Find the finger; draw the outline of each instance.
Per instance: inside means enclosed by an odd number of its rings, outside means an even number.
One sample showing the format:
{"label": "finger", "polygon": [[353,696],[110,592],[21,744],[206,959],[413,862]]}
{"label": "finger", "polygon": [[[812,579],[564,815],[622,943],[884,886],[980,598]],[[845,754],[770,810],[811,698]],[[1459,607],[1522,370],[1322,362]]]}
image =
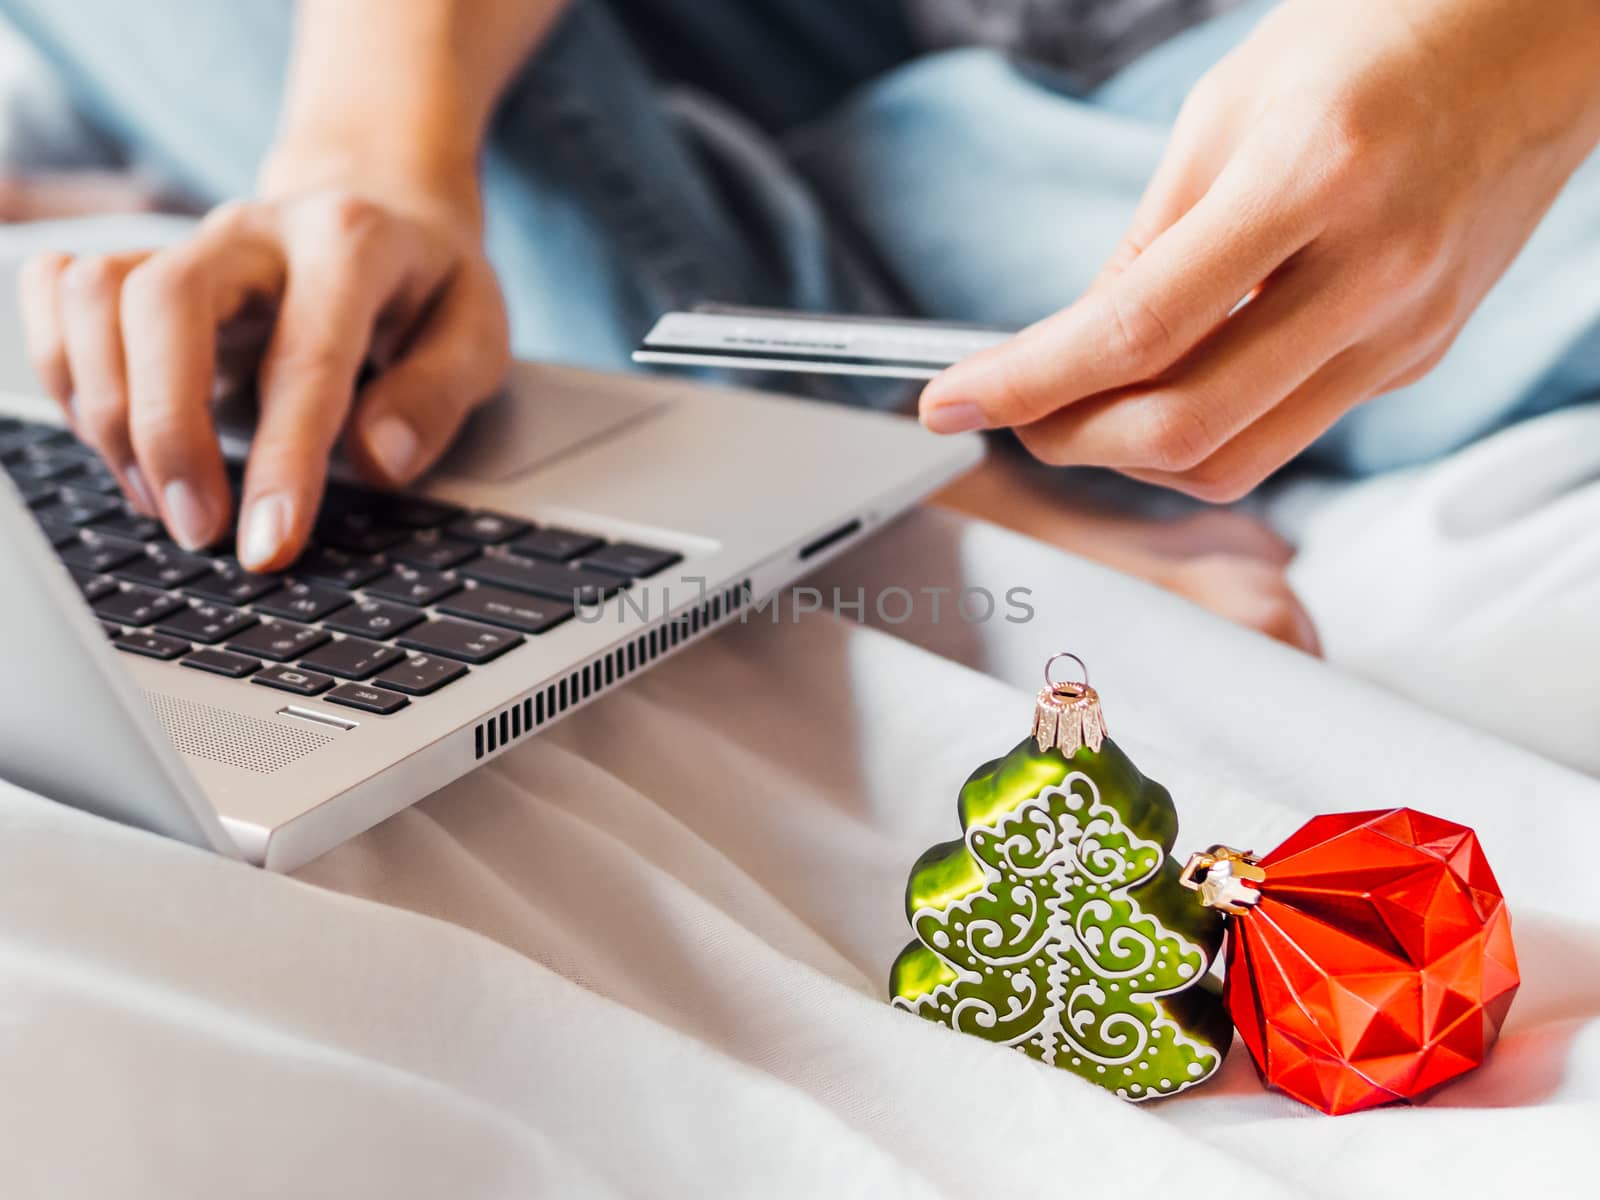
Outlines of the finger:
{"label": "finger", "polygon": [[207,222],[193,240],[157,253],[132,270],[123,284],[120,312],[124,337],[130,434],[137,463],[175,540],[189,549],[207,546],[225,533],[230,515],[231,499],[211,414],[218,329],[256,293],[272,294],[282,288],[283,258],[269,238],[226,221]]}
{"label": "finger", "polygon": [[1082,465],[1181,472],[1200,464],[1253,424],[1358,338],[1363,319],[1359,305],[1351,305],[1336,281],[1314,263],[1296,263],[1267,284],[1261,296],[1227,321],[1215,335],[1159,380],[1070,406],[1018,431],[1019,438],[1036,457],[1055,465]]}
{"label": "finger", "polygon": [[[391,299],[385,306],[374,329],[368,351],[366,366],[369,370],[384,371],[399,359],[420,333],[425,323],[432,318],[434,308],[439,301],[438,288],[426,291],[413,284]],[[441,277],[437,282],[441,288],[447,280]],[[427,280],[434,282],[431,273]]]}
{"label": "finger", "polygon": [[1161,236],[1196,205],[1215,182],[1221,166],[1209,149],[1221,142],[1215,130],[1191,131],[1194,122],[1185,114],[1176,124],[1167,148],[1146,187],[1123,238],[1088,290],[1102,287],[1123,272]]}
{"label": "finger", "polygon": [[395,487],[409,483],[444,453],[470,411],[492,395],[502,383],[509,363],[509,334],[495,285],[486,266],[473,264],[449,284],[403,356],[362,390],[345,444],[346,453],[361,474],[378,486]]}
{"label": "finger", "polygon": [[1132,470],[1125,473],[1143,481],[1177,490],[1213,503],[1230,503],[1244,496],[1314,443],[1348,411],[1383,392],[1396,371],[1387,356],[1363,347],[1352,347],[1326,365],[1284,401],[1209,458],[1184,472]]}
{"label": "finger", "polygon": [[275,331],[260,369],[260,415],[245,478],[239,537],[239,558],[250,570],[265,571],[288,565],[304,546],[320,504],[329,456],[353,403],[355,386],[380,314],[390,303],[435,286],[443,267],[360,201],[341,201],[307,219],[314,223],[293,233],[288,282]]}
{"label": "finger", "polygon": [[149,254],[136,252],[99,256],[80,256],[64,269],[59,284],[61,320],[74,393],[74,425],[79,437],[94,449],[117,478],[134,509],[150,517],[157,513],[157,504],[135,460],[129,428],[126,377],[120,310],[121,291],[127,275]]}
{"label": "finger", "polygon": [[61,273],[71,261],[71,256],[63,253],[47,253],[30,257],[21,268],[18,281],[19,299],[28,356],[36,376],[45,390],[62,408],[67,417],[71,419],[72,381],[60,316],[59,286]]}
{"label": "finger", "polygon": [[1283,183],[1281,160],[1252,143],[1233,158],[1215,184],[1196,205],[1105,286],[1086,294],[1079,302],[1007,342],[952,367],[927,387],[921,401],[922,420],[934,432],[1026,425],[1083,398],[1149,380],[1166,371],[1229,315],[1244,297],[1312,240],[1319,228],[1314,208],[1296,193],[1298,182]]}
{"label": "finger", "polygon": [[1204,554],[1175,564],[1160,581],[1165,587],[1242,626],[1252,629],[1318,657],[1323,655],[1316,627],[1291,587],[1282,566],[1232,554]]}

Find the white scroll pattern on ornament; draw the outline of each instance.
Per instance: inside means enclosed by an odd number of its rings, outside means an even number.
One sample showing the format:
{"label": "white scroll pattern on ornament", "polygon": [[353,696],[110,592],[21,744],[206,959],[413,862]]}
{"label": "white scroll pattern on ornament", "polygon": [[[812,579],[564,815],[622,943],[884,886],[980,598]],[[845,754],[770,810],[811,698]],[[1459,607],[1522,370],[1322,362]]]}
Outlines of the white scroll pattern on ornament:
{"label": "white scroll pattern on ornament", "polygon": [[[1141,1059],[1156,1041],[1177,1043],[1188,1060],[1180,1076],[1114,1088],[1126,1099],[1137,1101],[1177,1093],[1205,1080],[1221,1065],[1218,1052],[1194,1039],[1163,1012],[1160,996],[1185,989],[1209,964],[1204,952],[1142,909],[1128,892],[1160,870],[1166,855],[1159,844],[1138,836],[1102,798],[1093,779],[1076,771],[990,826],[974,825],[966,833],[968,849],[983,868],[987,885],[943,909],[923,908],[912,916],[919,935],[957,972],[957,978],[911,1003],[896,997],[894,1004],[963,1031],[991,1037],[999,1026],[1005,1042],[1051,1065],[1062,1059],[1082,1073],[1085,1062],[1115,1087],[1115,1071],[1148,1067]],[[1005,888],[1027,893],[1028,909],[1009,930],[983,914]],[[1005,1012],[979,990],[996,971],[1010,982]],[[1163,977],[1161,986],[1144,984],[1154,966]],[[1155,1007],[1137,1015],[1127,1005]]]}

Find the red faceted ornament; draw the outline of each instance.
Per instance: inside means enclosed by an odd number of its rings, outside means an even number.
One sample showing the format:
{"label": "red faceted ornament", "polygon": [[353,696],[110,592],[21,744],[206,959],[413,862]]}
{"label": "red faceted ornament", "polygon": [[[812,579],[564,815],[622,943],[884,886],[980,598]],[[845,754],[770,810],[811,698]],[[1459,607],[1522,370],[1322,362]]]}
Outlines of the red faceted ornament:
{"label": "red faceted ornament", "polygon": [[1265,1083],[1331,1115],[1417,1098],[1481,1064],[1500,1028],[1520,981],[1506,904],[1472,829],[1408,809],[1316,817],[1260,861],[1220,848],[1194,858],[1184,875],[1206,902],[1231,913],[1224,992],[1234,1022]]}

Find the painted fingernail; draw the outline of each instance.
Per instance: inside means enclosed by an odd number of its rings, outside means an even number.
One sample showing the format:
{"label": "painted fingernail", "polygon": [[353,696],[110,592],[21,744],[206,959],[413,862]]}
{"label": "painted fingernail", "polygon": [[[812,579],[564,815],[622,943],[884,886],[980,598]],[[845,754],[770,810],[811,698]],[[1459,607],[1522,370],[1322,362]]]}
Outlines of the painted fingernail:
{"label": "painted fingernail", "polygon": [[129,464],[122,473],[135,508],[144,516],[154,517],[158,515],[159,510],[152,492],[139,467],[135,464]]}
{"label": "painted fingernail", "polygon": [[167,522],[174,539],[187,549],[194,550],[203,548],[208,542],[212,526],[210,510],[196,489],[183,480],[175,480],[167,484],[163,492]]}
{"label": "painted fingernail", "polygon": [[398,482],[408,480],[416,473],[420,440],[411,425],[399,416],[389,415],[377,420],[368,428],[366,441],[368,450],[378,465],[390,479]]}
{"label": "painted fingernail", "polygon": [[985,428],[986,422],[980,409],[974,403],[958,402],[932,408],[922,414],[922,422],[929,431],[938,434],[957,434]]}
{"label": "painted fingernail", "polygon": [[273,495],[252,501],[241,520],[238,542],[239,558],[244,567],[253,569],[265,566],[278,554],[289,534],[292,520],[292,510],[287,498],[280,495]]}

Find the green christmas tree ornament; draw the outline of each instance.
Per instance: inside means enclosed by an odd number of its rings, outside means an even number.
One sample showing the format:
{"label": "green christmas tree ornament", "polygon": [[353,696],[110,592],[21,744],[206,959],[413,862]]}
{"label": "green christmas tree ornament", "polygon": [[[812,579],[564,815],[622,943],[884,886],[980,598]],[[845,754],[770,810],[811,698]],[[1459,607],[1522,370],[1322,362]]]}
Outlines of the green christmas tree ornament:
{"label": "green christmas tree ornament", "polygon": [[964,837],[929,849],[912,869],[906,892],[907,913],[917,939],[901,952],[890,971],[890,1002],[928,1019],[1009,1046],[1138,1102],[1171,1095],[1205,1081],[1218,1069],[1232,1039],[1232,1026],[1209,968],[1223,941],[1221,914],[1195,904],[1170,853],[1178,832],[1177,812],[1167,789],[1147,778],[1107,735],[1098,696],[1086,681],[1058,683],[1050,675],[1056,662],[1077,656],[1057,654],[1047,665],[1030,735],[1003,757],[980,766],[962,786],[957,804]]}

